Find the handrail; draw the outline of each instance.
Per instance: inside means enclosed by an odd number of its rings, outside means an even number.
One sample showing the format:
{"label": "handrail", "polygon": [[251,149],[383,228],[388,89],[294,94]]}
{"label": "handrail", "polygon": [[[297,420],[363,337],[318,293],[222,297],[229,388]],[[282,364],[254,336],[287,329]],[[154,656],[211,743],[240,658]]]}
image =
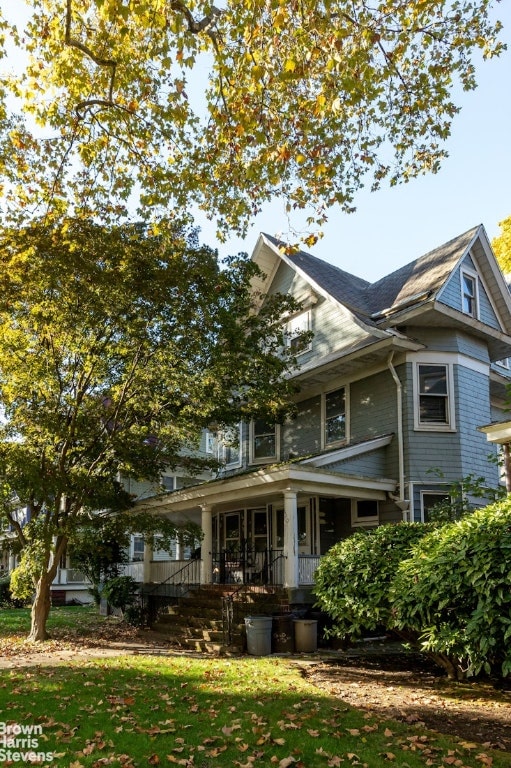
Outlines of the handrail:
{"label": "handrail", "polygon": [[[171,583],[184,571],[191,570],[192,566],[196,566],[197,561],[191,560],[188,562],[177,571],[169,576],[164,581],[156,583],[152,590],[145,590],[145,594],[148,595],[152,594],[162,586],[166,584]],[[184,583],[191,583],[190,581],[182,580],[177,583],[181,585]]]}
{"label": "handrail", "polygon": [[[236,600],[237,596],[242,594],[246,595],[251,592],[260,592],[260,585],[250,584],[241,584],[228,595],[222,595],[222,602],[223,632],[227,646],[232,643],[233,633],[233,629],[235,621],[235,617],[234,604],[244,606],[248,605],[247,600]],[[271,573],[274,566],[278,561],[287,559],[286,555],[280,553],[268,564],[268,573]],[[268,599],[275,592],[268,592]],[[275,591],[275,584],[270,585]]]}

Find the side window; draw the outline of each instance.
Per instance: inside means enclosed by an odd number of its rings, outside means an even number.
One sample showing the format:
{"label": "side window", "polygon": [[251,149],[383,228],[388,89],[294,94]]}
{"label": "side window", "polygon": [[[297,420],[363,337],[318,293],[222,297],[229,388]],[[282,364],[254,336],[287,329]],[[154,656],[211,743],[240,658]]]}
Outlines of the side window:
{"label": "side window", "polygon": [[135,534],[132,538],[132,555],[131,560],[134,562],[138,562],[143,561],[144,557],[144,540],[142,536]]}
{"label": "side window", "polygon": [[345,441],[347,436],[346,425],[346,391],[345,386],[324,395],[324,447]]}
{"label": "side window", "polygon": [[276,424],[269,424],[260,418],[251,422],[250,435],[250,463],[262,463],[271,461],[277,459],[279,446],[278,445],[279,432]]}
{"label": "side window", "polygon": [[234,427],[226,429],[218,435],[218,459],[227,466],[233,467],[241,465],[241,424]]}
{"label": "side window", "polygon": [[442,430],[454,429],[454,415],[452,387],[452,371],[450,365],[428,364],[417,364],[415,380],[415,428],[419,429]]}
{"label": "side window", "polygon": [[470,317],[478,318],[479,312],[478,303],[478,278],[476,273],[470,271],[462,270],[461,273],[461,288],[462,310],[465,314],[472,316]]}
{"label": "side window", "polygon": [[351,518],[352,527],[369,526],[378,525],[379,519],[379,510],[378,501],[374,500],[358,500],[352,499]]}
{"label": "side window", "polygon": [[451,498],[449,494],[438,492],[421,492],[421,519],[425,522],[429,522],[430,518],[430,512],[435,505],[447,502],[451,503]]}

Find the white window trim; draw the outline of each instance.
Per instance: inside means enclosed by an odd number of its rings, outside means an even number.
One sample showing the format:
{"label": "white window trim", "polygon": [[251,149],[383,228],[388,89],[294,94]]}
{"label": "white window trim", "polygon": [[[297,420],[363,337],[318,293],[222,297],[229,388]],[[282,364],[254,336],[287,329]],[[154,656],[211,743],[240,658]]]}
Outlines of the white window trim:
{"label": "white window trim", "polygon": [[275,455],[270,457],[254,457],[254,440],[255,436],[254,429],[254,421],[251,421],[249,427],[249,463],[254,465],[259,464],[267,464],[277,462],[280,456],[280,425],[275,424]]}
{"label": "white window trim", "polygon": [[368,501],[368,499],[355,499],[351,498],[351,527],[371,527],[379,524],[379,504],[376,500],[377,511],[376,515],[369,517],[358,517],[358,501]]}
{"label": "white window trim", "polygon": [[[307,309],[296,314],[288,319],[286,327],[287,334],[286,337],[286,347],[291,347],[292,339],[296,336],[298,332],[311,330],[311,310]],[[312,339],[307,346],[300,350],[297,354],[298,356],[312,350]]]}
{"label": "white window trim", "polygon": [[[321,400],[321,441],[322,451],[340,446],[345,445],[349,442],[349,430],[350,426],[349,417],[350,410],[349,403],[349,386],[346,384],[342,384],[322,393]],[[341,389],[344,389],[345,397],[345,435],[343,439],[327,443],[326,438],[326,399],[328,395]]]}
{"label": "white window trim", "polygon": [[[455,410],[453,364],[440,359],[432,358],[431,359],[421,360],[414,363],[413,374],[413,397],[414,419],[414,430],[420,431],[439,432],[456,432]],[[435,423],[420,423],[420,416],[419,379],[419,368],[421,365],[442,366],[446,368],[447,376],[447,397],[448,419],[447,424]]]}
{"label": "white window trim", "polygon": [[[480,302],[479,287],[480,279],[478,273],[472,268],[462,266],[460,269],[460,279],[461,301],[461,309],[462,313],[477,320],[480,319]],[[474,297],[475,305],[475,314],[473,314],[466,312],[463,307],[464,295],[465,291],[464,290],[463,280],[464,276],[471,278],[474,282],[475,293]]]}
{"label": "white window trim", "polygon": [[446,486],[446,491],[444,494],[442,490],[436,489],[420,490],[420,516],[421,522],[425,522],[424,496],[432,495],[450,497],[452,504],[452,496],[447,492],[450,486]]}

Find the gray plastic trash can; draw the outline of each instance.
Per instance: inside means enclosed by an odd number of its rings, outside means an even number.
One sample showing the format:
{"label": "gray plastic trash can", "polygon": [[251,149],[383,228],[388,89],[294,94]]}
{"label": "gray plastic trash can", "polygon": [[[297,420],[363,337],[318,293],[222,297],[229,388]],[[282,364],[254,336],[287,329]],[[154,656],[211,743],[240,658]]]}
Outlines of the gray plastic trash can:
{"label": "gray plastic trash can", "polygon": [[247,639],[247,650],[249,654],[259,656],[271,655],[272,631],[272,618],[264,616],[250,616],[245,618],[245,622]]}
{"label": "gray plastic trash can", "polygon": [[317,649],[317,620],[301,619],[295,619],[294,622],[295,648],[296,652],[315,652]]}

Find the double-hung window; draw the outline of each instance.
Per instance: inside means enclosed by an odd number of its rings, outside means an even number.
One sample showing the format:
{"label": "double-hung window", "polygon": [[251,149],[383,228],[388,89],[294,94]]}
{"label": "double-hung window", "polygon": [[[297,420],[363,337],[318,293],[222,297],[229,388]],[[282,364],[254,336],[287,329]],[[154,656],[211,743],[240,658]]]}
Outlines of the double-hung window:
{"label": "double-hung window", "polygon": [[479,315],[478,303],[478,278],[476,273],[471,271],[463,270],[461,272],[461,291],[462,309],[463,313],[477,319]]}
{"label": "double-hung window", "polygon": [[236,426],[224,429],[219,435],[218,448],[218,459],[224,464],[229,467],[238,467],[241,463],[241,442],[242,438],[241,431],[241,423]]}
{"label": "double-hung window", "polygon": [[416,403],[415,426],[420,429],[442,430],[449,430],[454,428],[454,419],[452,397],[452,372],[450,366],[446,364],[428,364],[417,364],[416,371]]}
{"label": "double-hung window", "polygon": [[262,463],[272,461],[278,459],[279,443],[279,433],[277,424],[270,424],[262,419],[256,419],[251,424],[250,437],[251,435],[250,446],[250,459],[251,463]]}
{"label": "double-hung window", "polygon": [[346,391],[345,387],[324,394],[324,443],[326,447],[346,440]]}

